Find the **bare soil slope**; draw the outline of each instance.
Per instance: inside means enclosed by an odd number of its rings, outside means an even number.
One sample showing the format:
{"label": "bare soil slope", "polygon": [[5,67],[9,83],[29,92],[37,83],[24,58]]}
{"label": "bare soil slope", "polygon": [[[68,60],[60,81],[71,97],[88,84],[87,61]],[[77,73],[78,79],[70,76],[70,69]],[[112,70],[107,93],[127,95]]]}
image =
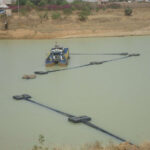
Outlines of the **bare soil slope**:
{"label": "bare soil slope", "polygon": [[124,10],[123,8],[117,9],[111,9],[101,10],[98,12],[94,12],[89,16],[87,21],[83,22],[79,21],[78,18],[77,12],[73,12],[73,14],[65,16],[61,11],[61,19],[57,20],[52,20],[51,17],[52,11],[48,12],[48,19],[40,19],[40,14],[45,13],[43,12],[38,12],[34,10],[28,14],[18,16],[17,13],[12,14],[14,15],[9,19],[9,30],[5,31],[3,26],[3,22],[1,20],[0,25],[0,38],[3,39],[41,39],[58,38],[81,37],[85,37],[108,36],[119,36],[142,35],[150,35],[150,10],[149,6],[144,8],[133,8],[133,12],[132,16],[125,16],[124,14]]}

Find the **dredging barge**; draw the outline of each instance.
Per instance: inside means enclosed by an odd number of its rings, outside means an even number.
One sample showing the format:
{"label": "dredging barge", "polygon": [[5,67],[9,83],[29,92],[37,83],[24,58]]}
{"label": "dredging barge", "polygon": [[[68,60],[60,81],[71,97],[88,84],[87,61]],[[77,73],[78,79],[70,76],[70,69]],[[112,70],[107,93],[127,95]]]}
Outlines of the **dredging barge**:
{"label": "dredging barge", "polygon": [[56,64],[57,64],[61,66],[66,66],[68,64],[69,54],[69,48],[65,48],[58,46],[60,45],[55,44],[55,47],[51,49],[49,54],[47,58],[46,57],[45,66],[48,67],[52,66]]}

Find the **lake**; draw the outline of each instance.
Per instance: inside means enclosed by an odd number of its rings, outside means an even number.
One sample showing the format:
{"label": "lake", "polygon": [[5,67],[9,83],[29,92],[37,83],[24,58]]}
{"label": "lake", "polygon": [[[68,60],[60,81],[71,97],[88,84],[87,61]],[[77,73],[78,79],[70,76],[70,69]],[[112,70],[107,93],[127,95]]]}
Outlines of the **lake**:
{"label": "lake", "polygon": [[[77,116],[84,115],[92,117],[92,122],[106,130],[130,141],[137,144],[150,140],[150,121],[149,117],[150,111],[150,52],[150,36],[132,36],[130,37],[118,37],[96,38],[81,38],[42,40],[0,40],[0,77],[0,148],[4,150],[29,150],[36,144],[38,144],[38,138],[40,134],[44,135],[46,140],[46,145],[72,145],[74,146],[99,141],[105,144],[111,141],[114,143],[120,142],[113,138],[82,124],[73,124],[67,121],[67,118],[56,113],[24,101],[14,101],[11,96],[25,93],[30,95],[38,102]],[[22,77],[25,74],[33,74],[34,71],[43,71],[47,70],[44,65],[49,49],[53,47],[56,41],[64,47],[69,47],[71,53],[119,53],[123,52],[136,53],[141,53],[140,57],[133,57],[122,60],[106,63],[102,65],[97,65],[71,70],[53,73],[45,75],[38,75],[36,79],[30,80],[23,80]],[[91,61],[102,61],[122,57],[120,56],[104,56],[100,55],[94,56],[79,56],[71,55],[68,67],[80,65],[88,63]],[[61,68],[57,66],[51,68],[50,70]]]}

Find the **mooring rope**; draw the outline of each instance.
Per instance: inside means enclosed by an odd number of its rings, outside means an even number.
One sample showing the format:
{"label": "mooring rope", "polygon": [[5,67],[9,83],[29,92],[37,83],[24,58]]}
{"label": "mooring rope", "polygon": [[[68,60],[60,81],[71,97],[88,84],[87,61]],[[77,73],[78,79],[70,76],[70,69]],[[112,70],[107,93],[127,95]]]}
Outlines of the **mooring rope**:
{"label": "mooring rope", "polygon": [[[53,111],[62,115],[66,117],[75,117],[75,116],[61,111],[53,108],[46,105],[42,104],[30,99],[31,97],[31,96],[24,94],[25,95],[17,96],[13,96],[14,99],[19,100],[24,100],[37,105],[45,108],[49,110]],[[82,123],[99,131],[104,133],[105,134],[110,136],[122,142],[127,142],[133,145],[131,142],[129,142],[126,140],[107,131],[103,129],[100,127],[99,127],[88,121],[81,121],[81,123]],[[17,97],[22,97],[18,99]]]}
{"label": "mooring rope", "polygon": [[109,62],[116,61],[131,57],[135,56],[139,56],[141,54],[129,54],[123,57],[113,59],[101,61],[90,62],[90,63],[78,66],[71,67],[67,68],[60,69],[48,71],[36,71],[33,73],[40,75],[49,74],[47,73],[52,73],[60,71],[71,70],[79,68],[81,68],[93,65],[98,65],[103,64]]}

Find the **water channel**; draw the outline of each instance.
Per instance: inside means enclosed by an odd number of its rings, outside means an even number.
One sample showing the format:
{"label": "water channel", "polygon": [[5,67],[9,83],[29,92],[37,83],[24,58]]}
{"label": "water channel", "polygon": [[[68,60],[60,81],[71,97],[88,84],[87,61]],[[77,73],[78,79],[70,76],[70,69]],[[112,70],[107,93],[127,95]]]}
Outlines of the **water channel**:
{"label": "water channel", "polygon": [[[120,37],[98,38],[80,38],[44,40],[0,40],[0,127],[0,149],[7,150],[24,150],[31,149],[37,142],[38,137],[41,133],[45,136],[47,145],[55,144],[60,145],[77,145],[99,141],[103,143],[107,143],[110,141],[116,143],[116,140],[82,124],[75,124],[69,123],[65,117],[32,104],[24,101],[14,101],[12,98],[13,95],[26,93],[32,95],[33,99],[41,103],[71,114],[79,116],[82,115],[86,115],[92,117],[92,122],[99,126],[136,144],[150,140],[150,121],[149,117],[150,111],[150,53],[150,36]],[[133,57],[118,61],[108,63],[101,65],[72,70],[53,73],[46,75],[37,76],[37,78],[33,80],[23,80],[22,77],[25,74],[31,74],[35,71],[44,71],[48,69],[43,65],[50,48],[52,48],[56,41],[61,45],[70,49],[70,53],[117,53],[119,52],[140,53],[141,57]],[[78,56],[72,55],[68,67],[80,65],[88,63],[91,61],[101,61],[121,57],[119,56]],[[58,66],[50,68],[53,69],[59,68]]]}

